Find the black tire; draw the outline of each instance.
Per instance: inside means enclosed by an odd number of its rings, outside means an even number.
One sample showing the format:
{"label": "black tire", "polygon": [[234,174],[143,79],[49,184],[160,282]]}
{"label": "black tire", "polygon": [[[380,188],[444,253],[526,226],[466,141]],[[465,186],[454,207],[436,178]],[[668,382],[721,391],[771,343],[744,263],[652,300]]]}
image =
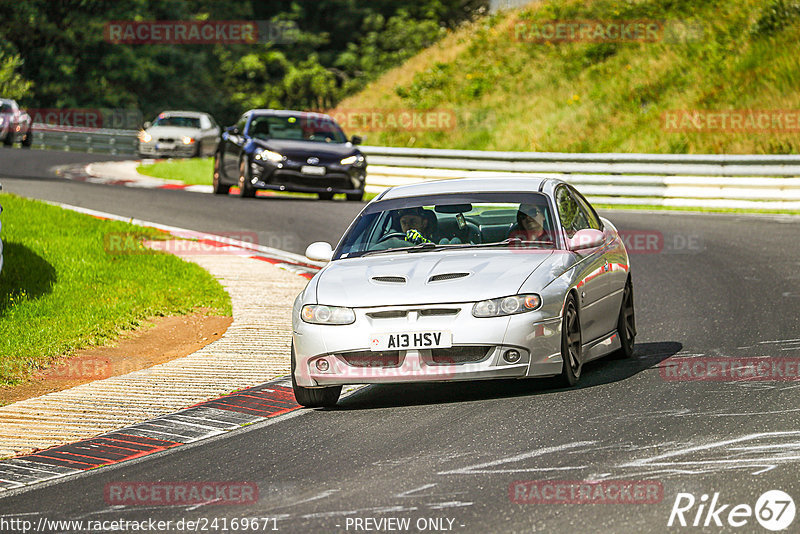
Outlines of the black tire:
{"label": "black tire", "polygon": [[13,135],[11,131],[9,131],[5,138],[3,140],[3,145],[6,146],[11,146],[13,141]]}
{"label": "black tire", "polygon": [[33,133],[32,128],[30,128],[23,139],[20,145],[24,148],[29,148],[32,146],[33,138]]}
{"label": "black tire", "polygon": [[240,161],[239,170],[239,180],[240,198],[251,198],[255,197],[256,190],[252,187],[249,162],[248,157],[244,156]]}
{"label": "black tire", "polygon": [[298,404],[309,408],[330,407],[334,406],[337,402],[341,392],[342,386],[336,386],[317,388],[309,388],[298,386],[295,379],[295,354],[293,344],[291,345],[291,376],[293,391]]}
{"label": "black tire", "polygon": [[199,158],[203,157],[202,148],[202,142],[198,141],[196,145],[196,149],[195,153],[193,157]]}
{"label": "black tire", "polygon": [[318,198],[321,200],[332,200],[334,195],[332,192],[325,192],[323,193],[318,193]]}
{"label": "black tire", "polygon": [[621,359],[633,357],[636,332],[633,290],[633,285],[630,277],[625,286],[618,319],[617,330],[620,340],[621,348],[616,351],[614,356]]}
{"label": "black tire", "polygon": [[562,330],[561,351],[563,363],[562,373],[559,376],[560,385],[568,387],[576,385],[580,377],[582,365],[581,363],[582,353],[582,338],[578,310],[575,301],[574,295],[570,294],[565,304],[562,322]]}
{"label": "black tire", "polygon": [[222,184],[221,181],[220,171],[221,163],[221,156],[218,152],[214,157],[213,182],[213,190],[214,194],[221,195],[227,195],[229,192],[231,186]]}
{"label": "black tire", "polygon": [[349,201],[355,201],[359,202],[363,200],[364,195],[364,191],[363,190],[358,193],[346,194],[346,199]]}

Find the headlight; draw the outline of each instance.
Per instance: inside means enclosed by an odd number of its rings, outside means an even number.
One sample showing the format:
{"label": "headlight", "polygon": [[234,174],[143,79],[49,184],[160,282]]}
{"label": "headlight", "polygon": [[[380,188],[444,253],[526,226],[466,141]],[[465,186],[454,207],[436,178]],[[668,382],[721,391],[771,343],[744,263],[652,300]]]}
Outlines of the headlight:
{"label": "headlight", "polygon": [[353,310],[349,308],[320,305],[307,305],[302,308],[301,317],[304,322],[312,324],[339,325],[345,325],[355,323],[355,314]]}
{"label": "headlight", "polygon": [[349,165],[358,163],[359,164],[364,163],[365,159],[363,155],[352,155],[352,156],[345,158],[340,161],[340,164],[345,165]]}
{"label": "headlight", "polygon": [[151,141],[152,140],[152,136],[148,133],[145,131],[140,131],[139,134],[139,140],[143,143],[147,143]]}
{"label": "headlight", "polygon": [[195,139],[191,137],[187,136],[186,136],[182,138],[182,140],[183,144],[187,145],[192,144],[195,142]]}
{"label": "headlight", "polygon": [[535,310],[541,306],[541,298],[535,294],[529,294],[527,295],[517,295],[477,302],[473,307],[472,315],[479,318],[505,316],[517,314]]}
{"label": "headlight", "polygon": [[263,149],[259,149],[256,151],[255,158],[257,160],[266,160],[275,163],[281,162],[285,159],[283,155],[273,151]]}

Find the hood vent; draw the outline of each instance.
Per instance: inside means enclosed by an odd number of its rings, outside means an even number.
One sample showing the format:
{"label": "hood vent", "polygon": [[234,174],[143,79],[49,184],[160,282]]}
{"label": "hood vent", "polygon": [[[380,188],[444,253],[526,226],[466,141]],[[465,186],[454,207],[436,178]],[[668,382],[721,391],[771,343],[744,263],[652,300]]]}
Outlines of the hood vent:
{"label": "hood vent", "polygon": [[439,274],[431,276],[428,280],[428,282],[437,282],[458,279],[469,276],[470,273],[466,273],[462,272],[463,273],[451,273]]}
{"label": "hood vent", "polygon": [[406,278],[402,276],[375,276],[370,279],[374,282],[380,283],[395,284],[406,284]]}

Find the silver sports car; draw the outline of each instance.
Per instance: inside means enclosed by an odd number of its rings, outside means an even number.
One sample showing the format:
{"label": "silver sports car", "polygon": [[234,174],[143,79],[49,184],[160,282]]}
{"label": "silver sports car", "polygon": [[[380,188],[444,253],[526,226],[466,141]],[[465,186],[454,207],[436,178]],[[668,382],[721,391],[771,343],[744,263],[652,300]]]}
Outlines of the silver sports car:
{"label": "silver sports car", "polygon": [[334,251],[329,243],[312,243],[305,253],[310,259],[330,262],[311,279],[293,305],[292,377],[296,399],[301,405],[315,407],[335,405],[344,384],[389,383],[559,376],[565,386],[577,383],[584,363],[614,352],[623,357],[631,356],[636,333],[629,257],[615,227],[597,213],[579,192],[561,180],[536,178],[450,179],[392,188],[371,201],[351,224]]}

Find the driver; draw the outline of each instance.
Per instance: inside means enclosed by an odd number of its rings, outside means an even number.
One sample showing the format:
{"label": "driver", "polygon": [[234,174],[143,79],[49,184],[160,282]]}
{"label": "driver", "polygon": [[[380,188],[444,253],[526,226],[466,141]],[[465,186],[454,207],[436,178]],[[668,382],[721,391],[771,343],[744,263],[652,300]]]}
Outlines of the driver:
{"label": "driver", "polygon": [[510,233],[509,238],[518,238],[524,241],[547,241],[551,239],[548,235],[544,227],[545,221],[545,206],[534,204],[520,204],[517,216],[517,227]]}
{"label": "driver", "polygon": [[398,212],[398,216],[402,230],[405,234],[405,241],[415,244],[428,243],[432,243],[428,221],[425,216],[423,208],[419,207],[401,209]]}

